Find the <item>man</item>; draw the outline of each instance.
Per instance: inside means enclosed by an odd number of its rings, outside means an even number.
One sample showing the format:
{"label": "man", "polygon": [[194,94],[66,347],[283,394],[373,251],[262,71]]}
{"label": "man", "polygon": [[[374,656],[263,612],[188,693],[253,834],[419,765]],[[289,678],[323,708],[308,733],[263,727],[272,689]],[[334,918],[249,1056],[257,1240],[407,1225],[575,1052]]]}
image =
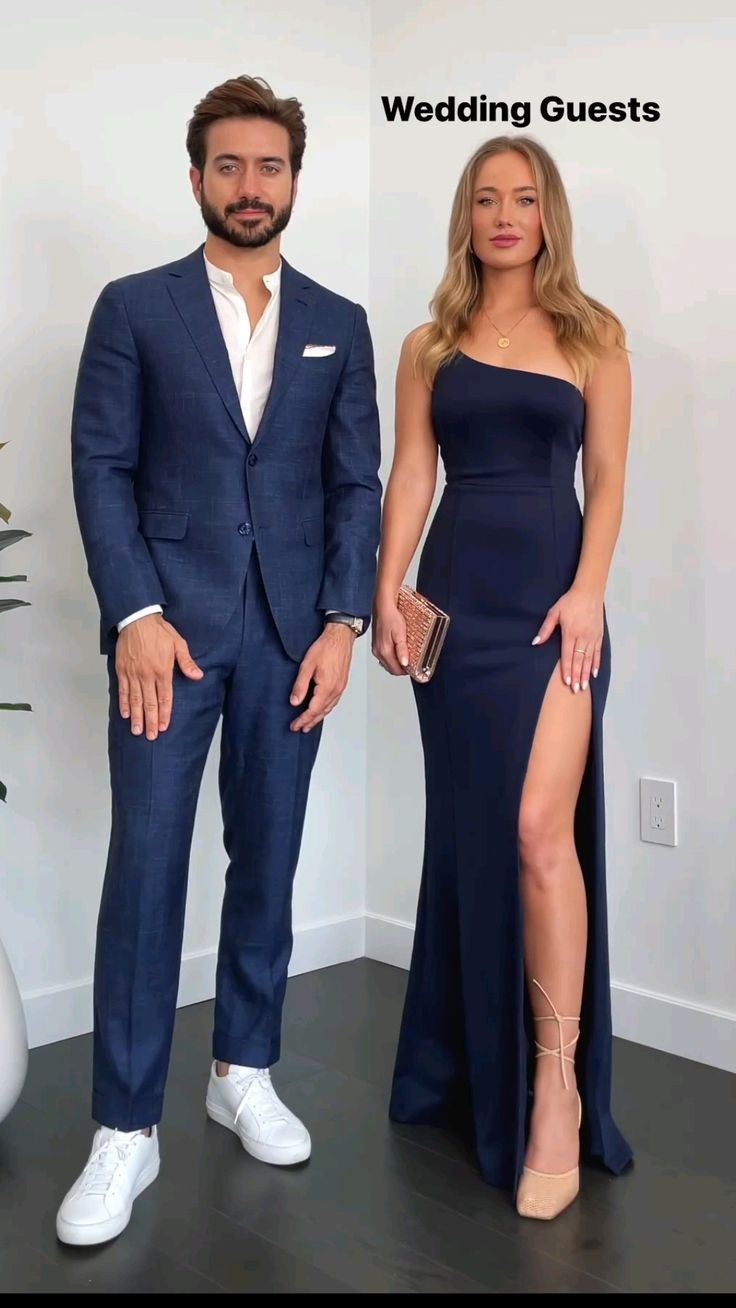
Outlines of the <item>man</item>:
{"label": "man", "polygon": [[281,1017],[291,946],[291,896],[309,785],[325,715],[335,707],[347,682],[354,640],[369,623],[380,521],[379,437],[371,343],[364,310],[299,273],[280,257],[280,235],[290,221],[306,139],[299,101],[278,99],[265,82],[242,75],[213,90],[198,104],[187,133],[191,183],[209,233],[203,247],[175,263],[108,284],[94,308],[81,360],[73,413],[72,456],[75,500],[89,571],[101,610],[101,643],[109,667],[112,831],[98,926],[96,953],[93,1116],[99,1125],[87,1165],[59,1208],[57,1233],[67,1243],[90,1246],[124,1230],[135,1198],[159,1173],[158,1130],[175,1016],[190,848],[198,791],[209,745],[222,716],[220,783],[227,868],[218,957],[212,1063],[206,1099],[208,1116],[235,1132],[250,1155],[270,1163],[291,1164],[310,1157],[310,1134],[277,1097],[267,1068],[279,1058]]}

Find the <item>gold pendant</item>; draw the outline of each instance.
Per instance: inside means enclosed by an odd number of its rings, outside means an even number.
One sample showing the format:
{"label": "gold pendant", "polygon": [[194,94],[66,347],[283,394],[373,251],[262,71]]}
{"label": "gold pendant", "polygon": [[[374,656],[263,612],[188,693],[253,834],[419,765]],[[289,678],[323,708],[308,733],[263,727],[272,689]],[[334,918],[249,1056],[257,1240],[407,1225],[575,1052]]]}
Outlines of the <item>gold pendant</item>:
{"label": "gold pendant", "polygon": [[510,339],[505,336],[500,336],[497,343],[499,347],[505,349],[510,345]]}

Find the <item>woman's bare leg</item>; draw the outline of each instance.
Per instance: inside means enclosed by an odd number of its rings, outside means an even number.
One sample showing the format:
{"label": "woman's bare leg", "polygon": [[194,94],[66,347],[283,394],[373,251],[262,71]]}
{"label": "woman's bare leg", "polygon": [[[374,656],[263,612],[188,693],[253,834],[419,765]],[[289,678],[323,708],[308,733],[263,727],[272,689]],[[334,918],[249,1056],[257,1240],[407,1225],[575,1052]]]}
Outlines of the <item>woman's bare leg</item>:
{"label": "woman's bare leg", "polygon": [[[549,683],[537,725],[520,807],[519,834],[526,976],[538,1042],[548,1048],[558,1049],[560,1040],[558,1024],[548,1020],[553,1010],[532,979],[543,987],[558,1013],[568,1018],[580,1015],[587,942],[587,911],[585,890],[574,838],[575,809],[588,754],[591,726],[591,691],[574,693],[563,683],[558,665]],[[579,1156],[578,1105],[574,1064],[565,1063],[566,1089],[559,1056],[547,1056],[536,1059],[533,1108],[525,1165],[543,1173],[561,1173],[577,1166]],[[578,1031],[578,1021],[567,1020],[562,1023],[562,1043],[572,1042]],[[572,1043],[565,1053],[574,1058],[575,1047]]]}

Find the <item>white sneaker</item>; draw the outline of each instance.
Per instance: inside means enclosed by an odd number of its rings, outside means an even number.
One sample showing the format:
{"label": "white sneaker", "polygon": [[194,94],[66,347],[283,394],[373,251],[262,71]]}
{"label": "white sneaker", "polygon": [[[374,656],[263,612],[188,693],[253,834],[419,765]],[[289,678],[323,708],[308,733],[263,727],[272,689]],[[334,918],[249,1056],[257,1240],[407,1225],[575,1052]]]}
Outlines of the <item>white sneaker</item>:
{"label": "white sneaker", "polygon": [[83,1171],[64,1199],[58,1212],[56,1227],[59,1240],[72,1245],[92,1245],[104,1242],[120,1234],[130,1221],[134,1199],[159,1176],[160,1159],[157,1127],[153,1127],[150,1138],[141,1131],[123,1132],[102,1126],[96,1131],[90,1155]]}
{"label": "white sneaker", "polygon": [[245,1150],[258,1160],[277,1165],[289,1165],[305,1161],[311,1154],[311,1139],[305,1126],[279,1099],[272,1084],[269,1069],[255,1069],[231,1065],[227,1076],[219,1077],[213,1061],[206,1097],[206,1107],[209,1117],[237,1134]]}

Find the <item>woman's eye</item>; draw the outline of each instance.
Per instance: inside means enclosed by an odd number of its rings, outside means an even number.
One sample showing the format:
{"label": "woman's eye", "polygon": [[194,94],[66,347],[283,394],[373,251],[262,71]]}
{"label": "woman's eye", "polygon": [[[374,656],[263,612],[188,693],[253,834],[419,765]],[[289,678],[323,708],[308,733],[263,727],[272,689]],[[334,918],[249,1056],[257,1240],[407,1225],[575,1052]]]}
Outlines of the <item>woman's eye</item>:
{"label": "woman's eye", "polygon": [[[494,198],[486,196],[484,197],[480,197],[478,202],[480,206],[485,207],[495,202]],[[520,197],[520,203],[525,206],[534,204],[535,202],[534,197],[527,196],[525,197]]]}

